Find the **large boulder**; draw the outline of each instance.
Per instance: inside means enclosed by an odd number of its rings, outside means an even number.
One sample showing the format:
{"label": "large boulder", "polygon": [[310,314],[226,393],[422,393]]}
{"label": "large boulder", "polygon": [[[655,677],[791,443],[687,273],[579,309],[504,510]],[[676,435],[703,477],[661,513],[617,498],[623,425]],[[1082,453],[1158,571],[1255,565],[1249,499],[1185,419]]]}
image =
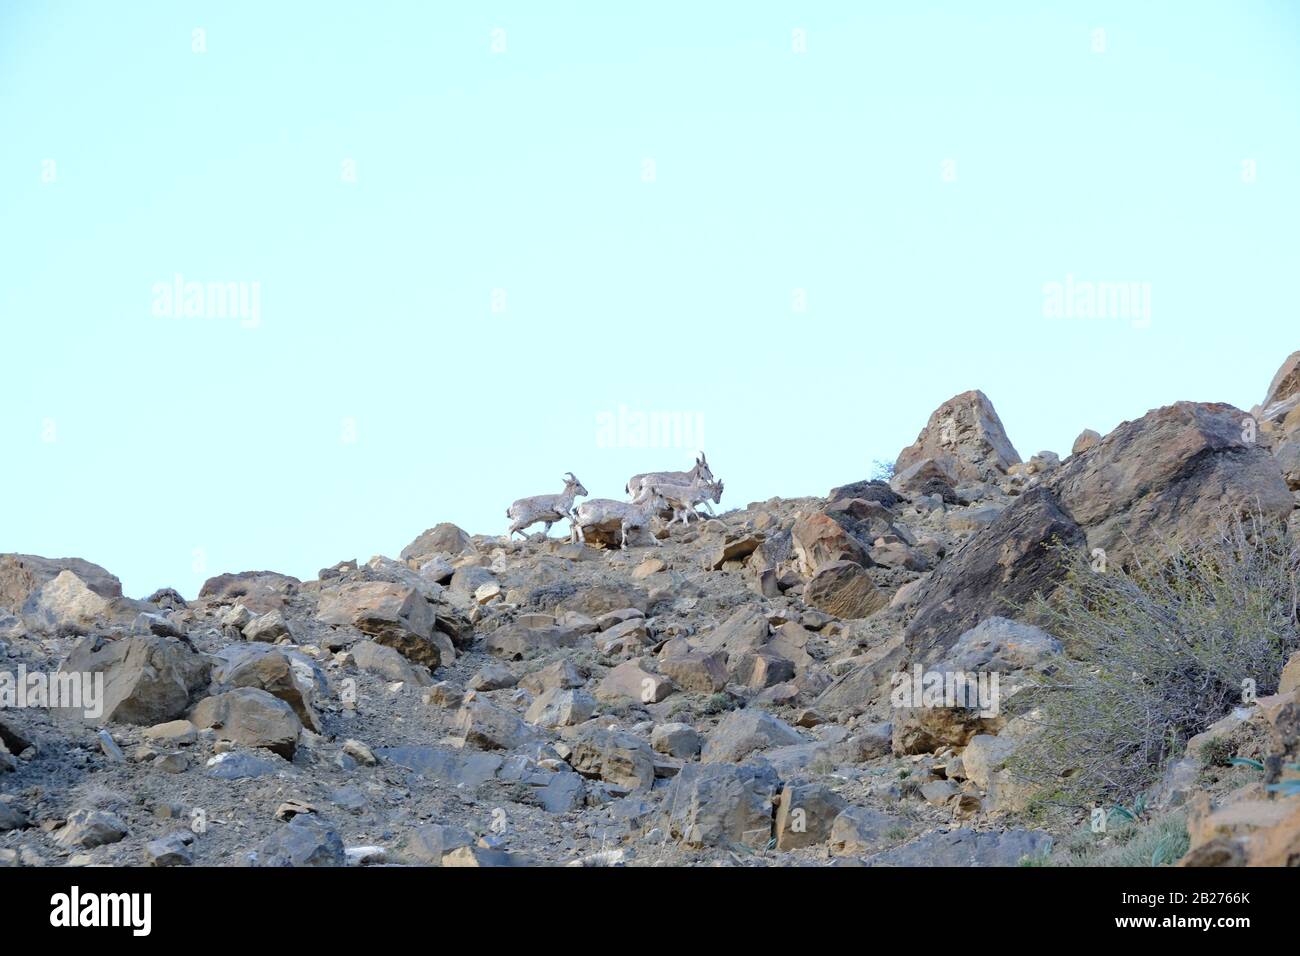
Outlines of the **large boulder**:
{"label": "large boulder", "polygon": [[268,836],[249,857],[249,865],[256,867],[342,867],[347,863],[343,842],[337,831],[313,813],[293,815],[289,822]]}
{"label": "large boulder", "polygon": [[1032,668],[1061,653],[1062,644],[1039,627],[994,615],[960,635],[949,654],[945,666],[955,671],[970,672],[986,671],[1007,672]]}
{"label": "large boulder", "polygon": [[71,571],[92,592],[102,598],[110,600],[122,597],[121,583],[116,577],[100,566],[78,558],[49,559],[32,555],[7,553],[0,555],[0,608],[14,614],[21,613],[28,600],[47,583],[53,580],[65,571]]}
{"label": "large boulder", "polygon": [[339,626],[350,626],[370,636],[375,642],[393,648],[413,662],[437,669],[441,662],[440,652],[433,635],[437,622],[433,608],[429,601],[415,589],[398,584],[374,581],[349,583],[322,592],[316,618],[323,623]]}
{"label": "large boulder", "polygon": [[866,618],[888,604],[889,596],[876,587],[871,578],[861,565],[852,561],[834,561],[819,568],[808,583],[803,596],[806,604],[839,618],[848,619]]}
{"label": "large boulder", "polygon": [[1109,561],[1123,563],[1137,548],[1174,546],[1211,537],[1226,511],[1241,513],[1258,511],[1267,517],[1285,520],[1296,504],[1277,463],[1262,446],[1250,440],[1246,413],[1228,404],[1179,402],[1118,426],[1084,455],[1072,457],[1048,482],[1061,507],[1085,531],[1088,549],[1103,548]]}
{"label": "large boulder", "polygon": [[737,763],[756,751],[803,743],[804,739],[794,728],[763,710],[750,708],[730,712],[707,736],[701,754],[701,760],[705,763]]}
{"label": "large boulder", "polygon": [[653,785],[655,774],[654,755],[648,742],[628,732],[588,724],[580,730],[571,744],[572,751],[568,758],[570,765],[583,776],[602,780],[618,788],[630,791],[647,790]]}
{"label": "large boulder", "polygon": [[287,653],[260,645],[241,645],[223,649],[219,663],[213,673],[214,684],[222,689],[248,687],[260,689],[287,703],[305,726],[318,733],[324,728],[314,706],[318,690],[327,685],[317,665],[304,655]]}
{"label": "large boulder", "polygon": [[63,570],[29,598],[24,608],[24,615],[29,626],[44,633],[61,636],[84,635],[106,622],[112,613],[111,601],[90,589],[86,583],[71,570]]}
{"label": "large boulder", "polygon": [[439,554],[457,555],[472,548],[472,542],[470,536],[455,524],[443,522],[427,530],[402,550],[400,556],[403,562]]}
{"label": "large boulder", "polygon": [[190,717],[192,723],[200,729],[215,728],[219,738],[242,746],[268,749],[291,761],[301,736],[302,724],[289,704],[265,691],[254,687],[243,687],[221,694],[206,698],[196,705]]}
{"label": "large boulder", "polygon": [[1287,358],[1277,372],[1271,382],[1265,399],[1255,411],[1257,416],[1266,419],[1275,419],[1289,412],[1291,408],[1283,406],[1291,405],[1293,400],[1300,396],[1300,351],[1295,351]]}
{"label": "large boulder", "polygon": [[226,573],[209,579],[201,586],[199,597],[218,604],[242,604],[254,613],[263,614],[283,607],[287,598],[294,594],[302,583],[297,578],[271,571],[248,571],[236,573]]}
{"label": "large boulder", "polygon": [[943,657],[964,632],[987,618],[1013,614],[1037,593],[1051,594],[1065,574],[1064,563],[1054,549],[1057,543],[1072,547],[1083,547],[1084,533],[1048,489],[1039,487],[1021,496],[986,528],[967,541],[959,550],[944,560],[925,582],[915,604],[916,611],[905,632],[910,658],[919,663],[932,663]]}
{"label": "large boulder", "polygon": [[836,520],[824,513],[799,514],[792,529],[792,543],[799,569],[804,575],[810,575],[823,565],[838,561],[850,561],[861,564],[869,563],[865,549],[861,543],[846,532]]}
{"label": "large boulder", "polygon": [[768,765],[689,764],[685,765],[669,787],[663,803],[663,827],[670,836],[688,846],[703,847],[743,845],[755,849],[764,849],[772,838],[774,819],[774,802],[780,783],[777,773]]}
{"label": "large boulder", "polygon": [[83,638],[74,646],[60,669],[61,674],[103,674],[103,708],[100,717],[87,717],[81,708],[67,711],[92,723],[111,722],[150,726],[180,717],[187,710],[194,693],[208,684],[211,666],[209,661],[181,640],[150,635],[135,635],[115,641],[106,641],[100,638]]}
{"label": "large boulder", "polygon": [[538,733],[511,711],[496,705],[479,696],[467,696],[454,720],[455,738],[453,742],[462,747],[473,747],[489,750],[497,749],[510,750],[526,746],[538,740]]}
{"label": "large boulder", "polygon": [[375,674],[386,680],[403,682],[422,687],[431,685],[433,681],[427,668],[410,662],[393,648],[370,641],[362,641],[349,648],[356,664],[361,670]]}
{"label": "large boulder", "polygon": [[926,459],[933,459],[937,465],[960,483],[999,481],[1011,466],[1021,461],[989,399],[981,391],[973,390],[956,396],[941,405],[932,415],[915,443],[902,451],[895,464],[895,475],[901,475],[914,465]]}

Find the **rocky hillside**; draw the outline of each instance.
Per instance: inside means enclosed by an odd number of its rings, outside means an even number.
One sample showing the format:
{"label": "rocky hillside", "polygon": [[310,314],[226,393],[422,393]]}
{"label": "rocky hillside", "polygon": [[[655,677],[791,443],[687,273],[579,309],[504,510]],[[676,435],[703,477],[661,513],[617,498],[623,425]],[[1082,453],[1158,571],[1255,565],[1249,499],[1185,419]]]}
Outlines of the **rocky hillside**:
{"label": "rocky hillside", "polygon": [[[1173,550],[1213,535],[1226,510],[1294,529],[1300,478],[1300,351],[1289,358],[1254,411],[1186,401],[1152,411],[1103,435],[1084,430],[1066,458],[1044,450],[1023,461],[983,392],[966,392],[941,405],[886,477],[834,487],[824,498],[771,499],[685,525],[658,521],[620,550],[616,538],[502,540],[439,523],[392,557],[337,563],[309,582],[266,570],[217,576],[191,601],[169,589],[131,600],[110,571],[84,560],[0,554],[0,674],[10,675],[0,717],[0,863],[11,865],[616,865],[1002,865],[1101,862],[1211,864],[1300,862],[1300,799],[1278,783],[1299,777],[1300,657],[1263,681],[1273,693],[1243,701],[1208,727],[1190,727],[1139,804],[1099,829],[1094,806],[1061,804],[1016,769],[1015,755],[1035,726],[1007,704],[1026,686],[1076,652],[1024,609],[1066,585],[1070,551],[1086,554],[1100,573],[1127,568],[1152,549]],[[898,690],[926,673],[996,676],[1003,701],[900,701]],[[17,684],[54,675],[103,675],[101,707],[68,706],[68,697],[17,700]]]}

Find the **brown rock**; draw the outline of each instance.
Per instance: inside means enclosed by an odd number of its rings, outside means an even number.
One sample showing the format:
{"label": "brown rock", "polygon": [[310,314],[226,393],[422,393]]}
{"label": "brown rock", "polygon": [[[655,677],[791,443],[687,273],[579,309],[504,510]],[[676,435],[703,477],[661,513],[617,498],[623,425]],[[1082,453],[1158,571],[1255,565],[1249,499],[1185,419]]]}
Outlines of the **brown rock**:
{"label": "brown rock", "polygon": [[431,668],[437,668],[442,661],[437,644],[431,639],[436,623],[434,612],[428,600],[413,588],[384,582],[355,582],[322,592],[316,618],[323,623],[339,626],[351,626],[371,636],[377,643],[392,647],[408,659]]}
{"label": "brown rock", "polygon": [[850,561],[839,561],[825,565],[817,571],[807,585],[803,597],[806,604],[839,618],[852,619],[868,617],[888,603],[888,596],[876,587],[867,573],[860,565]]}
{"label": "brown rock", "polygon": [[840,561],[849,561],[861,564],[866,562],[866,552],[861,543],[853,538],[831,517],[822,513],[800,515],[796,520],[792,530],[792,543],[800,571],[809,576],[825,564]]}
{"label": "brown rock", "polygon": [[1008,468],[1021,460],[1006,434],[1002,424],[989,399],[980,391],[972,390],[953,397],[935,411],[913,445],[902,451],[895,464],[895,475],[903,473],[913,464],[927,458],[932,459],[959,482],[997,481],[1006,474]]}

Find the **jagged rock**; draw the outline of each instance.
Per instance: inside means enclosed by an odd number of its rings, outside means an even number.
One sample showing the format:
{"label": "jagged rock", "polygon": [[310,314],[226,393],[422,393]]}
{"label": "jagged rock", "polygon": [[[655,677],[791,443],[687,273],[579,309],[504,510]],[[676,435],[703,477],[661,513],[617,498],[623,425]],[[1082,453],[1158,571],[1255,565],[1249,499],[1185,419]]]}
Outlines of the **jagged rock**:
{"label": "jagged rock", "polygon": [[573,663],[567,660],[559,660],[526,675],[519,682],[519,686],[535,694],[539,695],[551,689],[573,689],[585,686],[586,679]]}
{"label": "jagged rock", "polygon": [[429,686],[434,682],[427,668],[409,661],[393,648],[370,641],[363,641],[351,647],[350,651],[357,666],[365,671],[373,673],[389,681],[400,681],[416,686]]}
{"label": "jagged rock", "polygon": [[580,690],[555,687],[545,690],[531,704],[525,714],[526,722],[540,727],[554,728],[579,725],[592,717],[597,707],[596,700]]}
{"label": "jagged rock", "polygon": [[927,458],[933,459],[958,480],[975,482],[996,481],[1006,474],[1009,467],[1022,460],[1011,443],[991,402],[981,391],[973,390],[955,396],[936,409],[915,443],[902,451],[895,463],[895,476],[905,472],[912,464]]}
{"label": "jagged rock", "polygon": [[1101,440],[1102,436],[1094,430],[1090,429],[1084,429],[1075,440],[1072,446],[1071,455],[1078,455],[1097,445]]}
{"label": "jagged rock", "polygon": [[23,610],[29,626],[49,634],[62,636],[86,634],[112,615],[110,601],[89,588],[85,582],[70,570],[64,570],[42,586],[27,602]]}
{"label": "jagged rock", "polygon": [[793,663],[774,651],[770,645],[742,656],[736,660],[731,669],[731,674],[737,683],[755,691],[760,691],[792,681],[795,676],[795,667]]}
{"label": "jagged rock", "polygon": [[897,842],[905,833],[906,828],[902,819],[867,807],[851,806],[839,813],[832,822],[827,841],[832,853],[839,855],[866,855],[880,851]]}
{"label": "jagged rock", "polygon": [[801,573],[811,575],[823,565],[840,561],[849,561],[860,564],[868,563],[866,550],[861,543],[852,537],[831,517],[822,513],[800,514],[792,529],[792,545]]}
{"label": "jagged rock", "polygon": [[639,587],[613,582],[607,582],[585,588],[562,599],[555,607],[557,615],[573,612],[593,619],[611,611],[628,608],[635,608],[644,613],[649,609],[648,592]]}
{"label": "jagged rock", "polygon": [[942,463],[931,458],[922,458],[895,474],[890,483],[892,489],[916,498],[936,495],[948,504],[957,504],[959,500],[955,488],[957,480],[951,471]]}
{"label": "jagged rock", "polygon": [[0,834],[11,831],[25,829],[30,826],[30,820],[26,811],[11,798],[6,796],[0,796]]}
{"label": "jagged rock", "polygon": [[424,702],[445,708],[450,707],[459,707],[464,697],[465,691],[460,686],[448,681],[440,681],[430,686],[424,697]]}
{"label": "jagged rock", "polygon": [[701,760],[705,763],[738,763],[752,752],[804,742],[802,736],[792,727],[767,712],[755,709],[730,711],[707,736],[701,754]]}
{"label": "jagged rock", "polygon": [[626,661],[611,670],[596,688],[595,695],[600,700],[630,699],[644,703],[657,703],[673,692],[673,683],[666,676],[647,670],[640,658]]}
{"label": "jagged rock", "polygon": [[1112,563],[1120,564],[1132,556],[1134,544],[1161,547],[1210,538],[1222,518],[1224,507],[1241,512],[1256,511],[1284,522],[1296,505],[1277,464],[1264,448],[1248,442],[1243,435],[1246,413],[1226,404],[1179,402],[1118,426],[1085,455],[1070,459],[1048,482],[1060,505],[1085,532],[1088,549],[1102,548]]}
{"label": "jagged rock", "polygon": [[515,622],[497,630],[486,638],[485,647],[489,653],[507,660],[526,660],[561,647],[571,646],[577,641],[578,633],[570,628],[553,625],[530,626],[521,622]]}
{"label": "jagged rock", "polygon": [[967,672],[978,671],[1006,672],[1035,667],[1063,652],[1060,642],[1040,628],[998,616],[994,616],[984,620],[960,636],[946,657],[942,669]]}
{"label": "jagged rock", "polygon": [[517,679],[511,670],[498,662],[490,662],[482,667],[468,682],[466,686],[471,690],[486,691],[505,689],[513,687],[517,684]]}
{"label": "jagged rock", "polygon": [[282,612],[277,609],[255,618],[244,627],[243,634],[246,640],[258,642],[275,643],[283,638],[292,639],[292,631]]}
{"label": "jagged rock", "polygon": [[251,856],[249,863],[255,867],[334,867],[346,865],[346,856],[342,839],[330,825],[313,814],[299,814],[266,838]]}
{"label": "jagged rock", "polygon": [[662,825],[669,836],[688,846],[704,847],[742,845],[755,849],[765,848],[772,837],[773,821],[773,802],[780,782],[774,770],[764,765],[692,764],[685,765],[669,787],[663,802]]}
{"label": "jagged rock", "polygon": [[467,697],[455,717],[455,729],[459,736],[462,746],[472,746],[484,749],[500,749],[511,750],[528,745],[538,739],[535,731],[512,712],[491,703],[480,697]]}
{"label": "jagged rock", "polygon": [[252,687],[242,687],[231,691],[204,699],[195,706],[190,718],[199,729],[216,728],[218,739],[227,740],[239,745],[269,750],[291,761],[300,739],[302,726],[297,716],[288,704],[263,690]]}
{"label": "jagged rock", "polygon": [[703,740],[700,734],[689,724],[678,722],[656,725],[652,731],[650,740],[652,749],[656,752],[683,759],[691,759],[700,753]]}
{"label": "jagged rock", "polygon": [[1055,544],[1079,548],[1085,543],[1082,531],[1049,490],[1041,486],[1024,494],[990,525],[942,562],[927,580],[916,602],[914,615],[905,632],[909,654],[914,661],[930,664],[944,656],[959,636],[986,618],[1009,613],[1028,603],[1035,593],[1051,594],[1064,576],[1065,568]]}
{"label": "jagged rock", "polygon": [[188,720],[183,719],[158,724],[146,729],[143,733],[145,739],[152,742],[170,746],[177,745],[189,745],[195,743],[197,739],[197,729],[193,723]]}
{"label": "jagged rock", "polygon": [[375,642],[393,648],[413,662],[437,669],[441,662],[440,652],[432,637],[437,622],[429,601],[414,588],[382,582],[355,582],[322,592],[316,618],[323,623],[339,626],[351,626],[371,636]]}
{"label": "jagged rock", "polygon": [[447,522],[443,522],[424,532],[401,551],[400,556],[403,561],[417,560],[426,556],[445,554],[455,556],[473,548],[472,540],[467,533],[454,524]]}
{"label": "jagged rock", "polygon": [[224,574],[208,579],[200,590],[199,597],[218,604],[242,604],[255,614],[266,613],[283,607],[286,599],[297,591],[301,584],[297,578],[269,571],[250,571]]}
{"label": "jagged rock", "polygon": [[846,801],[827,786],[820,784],[793,785],[787,783],[779,798],[775,820],[776,846],[777,850],[791,850],[824,843],[830,836],[834,822],[846,805]]}
{"label": "jagged rock", "polygon": [[32,742],[11,723],[0,717],[0,753],[22,754],[26,750],[32,746]]}
{"label": "jagged rock", "polygon": [[119,842],[127,836],[128,829],[121,819],[112,813],[103,810],[79,809],[70,814],[65,824],[58,832],[56,840],[61,846],[87,849]]}
{"label": "jagged rock", "polygon": [[770,625],[760,609],[752,606],[745,606],[736,610],[720,625],[713,628],[700,642],[701,649],[707,652],[724,651],[728,656],[739,655],[757,649],[769,640]]}
{"label": "jagged rock", "polygon": [[655,763],[653,753],[648,743],[631,733],[597,726],[587,726],[580,731],[572,742],[572,751],[568,760],[573,769],[585,777],[596,778],[628,791],[643,790],[652,786],[655,778]]}
{"label": "jagged rock", "polygon": [[77,558],[49,559],[33,555],[8,553],[0,555],[0,608],[14,614],[22,613],[24,606],[34,594],[64,571],[70,571],[93,593],[107,600],[122,597],[121,583],[116,577],[103,568],[90,562]]}
{"label": "jagged rock", "polygon": [[660,661],[659,666],[664,675],[684,691],[709,694],[721,691],[727,684],[728,676],[725,653],[693,652],[679,656],[666,658]]}
{"label": "jagged rock", "polygon": [[207,776],[215,779],[230,780],[253,779],[278,774],[285,765],[283,761],[263,758],[249,752],[227,752],[217,754],[208,761]]}
{"label": "jagged rock", "polygon": [[99,718],[88,717],[78,708],[55,712],[95,723],[114,722],[149,726],[181,716],[188,708],[194,692],[207,685],[211,668],[210,663],[185,643],[175,639],[152,636],[132,636],[111,642],[89,637],[79,640],[60,669],[60,673],[104,674],[103,713]]}
{"label": "jagged rock", "polygon": [[428,779],[445,781],[456,787],[474,788],[495,777],[503,764],[503,758],[500,754],[457,750],[428,746],[403,746],[377,749],[375,754],[384,762],[409,769]]}
{"label": "jagged rock", "polygon": [[460,847],[447,853],[442,859],[441,866],[446,867],[524,867],[534,865],[534,861],[528,855],[505,850],[485,848],[477,845],[470,845]]}
{"label": "jagged rock", "polygon": [[892,722],[892,743],[894,754],[901,755],[931,753],[946,747],[962,747],[976,734],[997,732],[1005,723],[1004,718],[997,716],[985,717],[975,710],[962,707],[942,706],[933,707],[918,706],[896,708]]}
{"label": "jagged rock", "polygon": [[226,687],[235,688],[250,687],[260,689],[282,700],[290,706],[304,726],[318,733],[322,731],[322,723],[314,707],[317,685],[310,665],[292,660],[290,656],[277,650],[241,647],[237,646],[213,673],[213,682]]}
{"label": "jagged rock", "polygon": [[1259,407],[1257,414],[1264,419],[1275,418],[1279,415],[1278,406],[1300,393],[1300,350],[1289,355],[1272,379],[1266,397]]}
{"label": "jagged rock", "polygon": [[424,824],[413,829],[407,837],[401,854],[405,862],[415,865],[441,866],[443,857],[454,850],[473,845],[475,840],[468,830],[457,826],[437,824]]}
{"label": "jagged rock", "polygon": [[719,570],[731,562],[739,562],[750,556],[764,541],[764,534],[752,533],[729,538],[722,543],[706,552],[702,560],[703,566],[708,570]]}
{"label": "jagged rock", "polygon": [[195,840],[195,835],[188,831],[181,831],[147,842],[144,852],[146,866],[157,867],[190,866],[193,862],[193,854],[190,846]]}
{"label": "jagged rock", "polygon": [[839,561],[822,566],[812,577],[803,593],[804,601],[811,606],[842,619],[855,619],[868,617],[887,604],[888,596],[879,590],[866,572],[859,564],[848,561]]}
{"label": "jagged rock", "polygon": [[448,587],[452,593],[460,595],[464,598],[472,598],[476,591],[486,586],[497,583],[495,574],[488,568],[475,564],[465,564],[458,567],[453,574]]}
{"label": "jagged rock", "polygon": [[827,496],[827,502],[832,503],[845,499],[855,499],[878,503],[886,509],[892,509],[902,502],[902,498],[891,489],[886,481],[875,479],[851,483],[831,489]]}

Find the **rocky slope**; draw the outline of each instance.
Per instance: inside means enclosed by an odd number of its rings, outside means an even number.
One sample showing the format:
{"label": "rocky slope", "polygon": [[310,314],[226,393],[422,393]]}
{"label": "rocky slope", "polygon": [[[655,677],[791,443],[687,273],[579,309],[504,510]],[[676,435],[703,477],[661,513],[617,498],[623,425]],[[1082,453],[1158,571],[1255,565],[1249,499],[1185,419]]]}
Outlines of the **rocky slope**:
{"label": "rocky slope", "polygon": [[[1055,637],[1015,617],[1030,596],[1051,593],[1063,576],[1054,541],[1124,564],[1136,543],[1174,543],[1202,536],[1227,502],[1294,524],[1300,477],[1300,352],[1288,359],[1256,410],[1181,401],[1100,435],[1085,430],[1066,459],[1043,451],[1022,462],[986,395],[970,391],[945,402],[898,460],[892,481],[855,481],[818,498],[765,500],[686,527],[661,525],[622,550],[536,538],[512,545],[443,523],[423,533],[398,555],[335,565],[310,582],[263,570],[211,578],[192,602],[167,589],[133,601],[110,572],[84,560],[0,555],[0,674],[103,674],[103,712],[33,706],[0,710],[0,864],[517,865],[531,864],[1006,865],[1047,860],[1089,816],[1084,806],[1070,819],[1034,817],[1026,786],[1006,768],[1025,729],[1004,715],[961,706],[897,706],[891,678],[917,665],[942,672],[997,673],[1005,690],[1064,652]],[[1243,777],[1206,780],[1189,748],[1153,795],[1154,812],[1187,821],[1189,863],[1300,862],[1300,799],[1276,799]],[[1240,709],[1207,733],[1294,758],[1300,711],[1300,661],[1291,661],[1278,695]]]}

